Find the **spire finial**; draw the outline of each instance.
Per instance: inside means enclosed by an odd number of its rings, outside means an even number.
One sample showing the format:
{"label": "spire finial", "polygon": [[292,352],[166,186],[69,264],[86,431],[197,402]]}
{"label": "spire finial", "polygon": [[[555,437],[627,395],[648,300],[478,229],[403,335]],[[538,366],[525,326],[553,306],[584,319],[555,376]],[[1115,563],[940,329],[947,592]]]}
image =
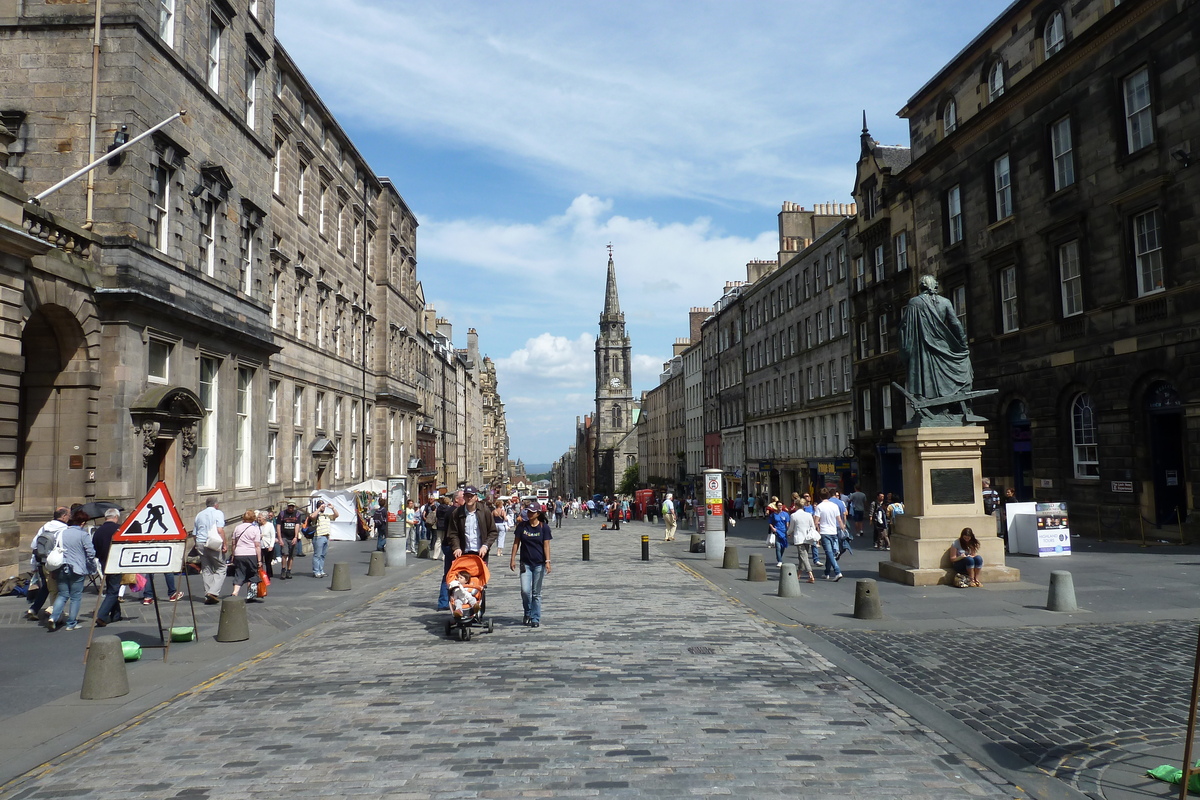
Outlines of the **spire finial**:
{"label": "spire finial", "polygon": [[608,256],[610,261],[612,261],[613,255],[613,246],[610,242],[607,246]]}
{"label": "spire finial", "polygon": [[862,133],[867,135],[868,131],[867,122],[865,108],[862,113],[863,121],[863,126]]}

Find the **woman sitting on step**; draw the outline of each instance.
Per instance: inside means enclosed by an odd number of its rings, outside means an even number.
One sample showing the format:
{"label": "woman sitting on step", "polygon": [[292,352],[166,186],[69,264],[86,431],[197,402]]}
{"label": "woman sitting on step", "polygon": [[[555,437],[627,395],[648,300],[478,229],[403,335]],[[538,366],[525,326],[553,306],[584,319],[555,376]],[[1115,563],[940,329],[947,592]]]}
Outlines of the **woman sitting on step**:
{"label": "woman sitting on step", "polygon": [[[963,529],[958,539],[953,542],[949,552],[949,558],[960,575],[958,586],[980,587],[982,585],[979,579],[980,572],[983,565],[983,558],[978,553],[980,545],[972,529],[968,527]],[[961,583],[965,578],[966,584]]]}

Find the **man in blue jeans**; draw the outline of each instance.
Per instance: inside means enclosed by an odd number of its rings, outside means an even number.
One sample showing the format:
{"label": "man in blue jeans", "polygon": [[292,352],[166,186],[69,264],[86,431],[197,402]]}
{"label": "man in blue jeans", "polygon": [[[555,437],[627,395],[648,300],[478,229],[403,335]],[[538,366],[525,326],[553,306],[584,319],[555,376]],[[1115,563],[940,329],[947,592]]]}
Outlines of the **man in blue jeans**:
{"label": "man in blue jeans", "polygon": [[818,531],[821,536],[821,543],[825,553],[824,574],[826,580],[841,581],[842,573],[838,564],[836,556],[842,511],[838,505],[831,501],[829,489],[823,488],[817,491],[821,502],[816,506]]}
{"label": "man in blue jeans", "polygon": [[[440,588],[437,610],[449,610],[449,592],[446,577],[454,558],[453,549],[450,545],[449,536],[443,535],[440,539],[442,543],[441,547],[444,563],[443,577]],[[462,490],[458,490],[454,493],[452,502],[449,506],[449,511],[444,513],[448,530],[450,517],[464,504],[464,494]],[[439,528],[443,514],[439,513]]]}

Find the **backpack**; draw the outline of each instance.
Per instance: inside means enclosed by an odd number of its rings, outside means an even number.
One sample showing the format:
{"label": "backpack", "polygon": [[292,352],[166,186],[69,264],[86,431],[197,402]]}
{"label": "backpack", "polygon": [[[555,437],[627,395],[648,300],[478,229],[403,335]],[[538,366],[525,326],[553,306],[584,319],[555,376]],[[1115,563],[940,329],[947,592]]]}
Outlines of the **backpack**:
{"label": "backpack", "polygon": [[48,570],[52,572],[56,571],[63,567],[65,559],[65,548],[62,542],[62,531],[60,530],[56,535],[55,544],[47,556],[45,561],[45,565]]}

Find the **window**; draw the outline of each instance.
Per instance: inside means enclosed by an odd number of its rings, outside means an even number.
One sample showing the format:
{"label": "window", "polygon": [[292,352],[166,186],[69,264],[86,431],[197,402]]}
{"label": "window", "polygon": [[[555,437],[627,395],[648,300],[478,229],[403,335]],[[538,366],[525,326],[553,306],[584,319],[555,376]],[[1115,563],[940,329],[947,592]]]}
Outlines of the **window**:
{"label": "window", "polygon": [[814,293],[819,294],[823,289],[823,275],[819,261],[814,261],[813,265],[814,283]]}
{"label": "window", "polygon": [[849,330],[848,301],[842,299],[839,303],[840,333],[842,335],[848,334]]}
{"label": "window", "polygon": [[335,453],[334,456],[334,475],[335,479],[340,480],[342,477],[342,443],[340,438],[334,440]]}
{"label": "window", "polygon": [[989,102],[993,102],[1003,95],[1005,90],[1004,77],[1004,63],[1001,61],[996,61],[991,68],[989,72],[988,82]]}
{"label": "window", "polygon": [[806,267],[803,271],[803,282],[804,286],[803,291],[803,295],[804,299],[808,299],[810,296],[810,270]]}
{"label": "window", "polygon": [[1148,68],[1144,67],[1124,80],[1124,96],[1128,152],[1133,153],[1153,143],[1154,135]]}
{"label": "window", "polygon": [[336,226],[336,246],[339,251],[344,251],[344,205],[340,204],[337,209]]}
{"label": "window", "polygon": [[835,316],[834,307],[832,304],[827,307],[826,316],[828,329],[827,338],[831,340],[836,337],[837,323]]}
{"label": "window", "polygon": [[951,299],[954,310],[965,332],[967,321],[967,309],[966,290],[965,286],[959,286],[951,289]]}
{"label": "window", "polygon": [[302,456],[303,450],[302,441],[302,435],[298,434],[293,437],[292,466],[292,482],[299,483],[302,479],[303,475],[302,468]]}
{"label": "window", "polygon": [[169,366],[171,347],[168,343],[155,339],[150,339],[148,344],[147,377],[149,382],[165,384],[169,382]]}
{"label": "window", "polygon": [[882,422],[882,426],[885,430],[893,428],[892,409],[892,394],[890,386],[885,385],[881,387],[880,394]]}
{"label": "window", "polygon": [[830,385],[830,390],[831,394],[835,394],[839,392],[838,373],[836,369],[836,363],[834,360],[830,360],[828,366]]}
{"label": "window", "polygon": [[250,14],[256,18],[258,18],[259,12],[259,5],[258,0],[249,0],[249,10]]}
{"label": "window", "polygon": [[817,374],[818,396],[823,398],[826,394],[825,365],[822,363],[817,365]]}
{"label": "window", "polygon": [[202,201],[201,208],[201,220],[199,237],[200,267],[204,274],[211,276],[215,275],[216,225],[216,201],[207,198]]}
{"label": "window", "polygon": [[851,359],[849,355],[843,355],[841,358],[841,365],[843,377],[842,380],[843,390],[848,392],[851,388],[852,380],[851,363]]}
{"label": "window", "polygon": [[884,280],[885,274],[884,251],[884,244],[879,244],[874,248],[873,255],[873,276],[875,282],[880,282]]}
{"label": "window", "polygon": [[1049,58],[1063,48],[1065,41],[1065,31],[1063,14],[1059,11],[1055,11],[1046,22],[1043,33],[1044,57]]}
{"label": "window", "polygon": [[885,313],[881,313],[878,320],[879,330],[879,353],[888,352],[889,346],[888,315]]}
{"label": "window", "polygon": [[813,369],[812,367],[806,367],[807,399],[811,400],[815,398],[815,385]]}
{"label": "window", "polygon": [[860,399],[860,430],[869,432],[872,428],[871,388],[865,388],[861,390]]}
{"label": "window", "polygon": [[318,232],[323,235],[326,233],[326,216],[328,188],[327,184],[322,183],[319,194],[318,219]]}
{"label": "window", "polygon": [[825,278],[825,282],[828,287],[832,288],[834,284],[834,276],[833,255],[828,253],[824,256]]}
{"label": "window", "polygon": [[900,272],[908,269],[908,254],[907,231],[902,231],[894,237],[895,267],[896,272]]}
{"label": "window", "polygon": [[278,483],[277,466],[278,433],[272,430],[268,435],[267,458],[267,483],[274,484]]}
{"label": "window", "polygon": [[318,392],[316,396],[315,415],[316,429],[323,430],[325,426],[325,392]]}
{"label": "window", "polygon": [[207,58],[207,84],[214,92],[219,90],[221,47],[224,30],[224,25],[218,17],[210,16]]}
{"label": "window", "polygon": [[174,172],[161,163],[154,168],[154,175],[151,187],[151,201],[150,232],[151,244],[161,252],[168,253],[169,241],[169,233],[170,185]]}
{"label": "window", "polygon": [[1054,190],[1058,191],[1073,184],[1075,180],[1073,169],[1073,148],[1070,122],[1070,117],[1065,117],[1052,125],[1051,130],[1051,147],[1053,163],[1054,185]]}
{"label": "window", "polygon": [[867,358],[869,352],[868,327],[866,322],[860,322],[859,327],[859,356],[860,360]]}
{"label": "window", "polygon": [[342,409],[343,405],[341,397],[335,397],[333,404],[334,406],[334,430],[337,432],[341,432],[342,428]]}
{"label": "window", "polygon": [[863,256],[858,256],[855,260],[855,290],[859,291],[863,289],[865,285],[865,261]]}
{"label": "window", "polygon": [[845,246],[839,245],[836,250],[837,256],[837,279],[840,281],[846,279],[846,265]]}
{"label": "window", "polygon": [[257,84],[261,68],[259,64],[252,60],[248,60],[246,65],[245,98],[245,121],[247,126],[253,129],[256,123],[256,102]]}
{"label": "window", "polygon": [[357,478],[358,464],[358,443],[357,439],[351,439],[351,446],[349,456],[349,470],[351,479]]}
{"label": "window", "polygon": [[279,195],[281,187],[281,179],[283,147],[283,140],[276,137],[275,144],[275,149],[272,166],[273,168],[273,191],[275,195]]}
{"label": "window", "polygon": [[276,98],[282,99],[283,95],[284,81],[282,72],[277,66],[273,73],[273,93]]}
{"label": "window", "polygon": [[267,402],[267,418],[268,422],[273,424],[278,422],[278,394],[280,383],[278,380],[270,380],[268,385]]}
{"label": "window", "polygon": [[1072,433],[1074,472],[1076,479],[1099,479],[1098,454],[1098,446],[1093,406],[1089,394],[1081,393],[1075,397],[1072,407]]}
{"label": "window", "polygon": [[300,217],[305,217],[305,199],[306,179],[308,168],[307,164],[301,163],[299,167],[297,202],[297,212]]}
{"label": "window", "polygon": [[809,349],[813,346],[812,327],[812,319],[810,317],[805,319],[805,348]]}
{"label": "window", "polygon": [[823,343],[824,339],[824,332],[825,330],[823,321],[824,319],[824,315],[822,311],[817,311],[815,323],[817,339],[817,344]]}
{"label": "window", "polygon": [[201,356],[200,363],[199,392],[200,404],[206,413],[200,418],[195,459],[197,474],[197,487],[203,489],[216,489],[216,471],[218,410],[217,406],[219,359]]}
{"label": "window", "polygon": [[1073,240],[1058,247],[1058,261],[1060,280],[1062,308],[1063,317],[1073,316],[1082,313],[1083,309],[1082,300],[1082,284],[1079,253],[1079,240]]}
{"label": "window", "polygon": [[613,429],[620,429],[622,425],[622,411],[619,405],[613,404],[611,411],[611,418]]}
{"label": "window", "polygon": [[158,33],[161,39],[169,46],[173,46],[173,38],[175,23],[175,0],[159,0],[159,20]]}
{"label": "window", "polygon": [[948,235],[950,244],[955,244],[963,240],[963,229],[960,186],[955,185],[947,192],[946,200]]}
{"label": "window", "polygon": [[254,286],[254,242],[256,230],[251,223],[251,215],[244,215],[241,230],[240,245],[241,267],[242,273],[241,288],[243,293],[248,296],[252,295]]}
{"label": "window", "polygon": [[1000,288],[1002,323],[1003,332],[1008,333],[1018,330],[1019,326],[1017,299],[1016,266],[1011,266],[1000,270]]}
{"label": "window", "polygon": [[957,109],[955,100],[949,99],[943,108],[942,117],[944,135],[948,135],[954,131],[957,127]]}
{"label": "window", "polygon": [[270,316],[271,328],[279,328],[279,301],[280,279],[280,272],[276,271],[272,271],[271,290],[271,299]]}
{"label": "window", "polygon": [[246,367],[238,367],[238,374],[236,412],[237,416],[235,466],[237,486],[249,486],[252,481],[252,455],[253,451],[252,428],[252,393],[254,370]]}
{"label": "window", "polygon": [[293,415],[292,422],[293,426],[298,428],[303,427],[303,403],[304,391],[303,387],[295,387],[293,395]]}
{"label": "window", "polygon": [[995,204],[995,220],[1002,220],[1012,216],[1011,180],[1009,154],[1005,154],[993,162],[993,180]]}
{"label": "window", "polygon": [[[294,335],[298,340],[303,338],[303,322],[305,318],[306,300],[306,292],[304,286],[298,286],[296,292],[296,302],[294,322]],[[303,264],[303,256],[298,254],[298,264]]]}
{"label": "window", "polygon": [[1161,235],[1162,219],[1158,208],[1134,216],[1135,252],[1137,275],[1138,296],[1142,296],[1162,291],[1164,287],[1164,275],[1162,259],[1162,244]]}

